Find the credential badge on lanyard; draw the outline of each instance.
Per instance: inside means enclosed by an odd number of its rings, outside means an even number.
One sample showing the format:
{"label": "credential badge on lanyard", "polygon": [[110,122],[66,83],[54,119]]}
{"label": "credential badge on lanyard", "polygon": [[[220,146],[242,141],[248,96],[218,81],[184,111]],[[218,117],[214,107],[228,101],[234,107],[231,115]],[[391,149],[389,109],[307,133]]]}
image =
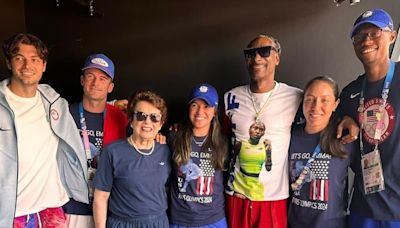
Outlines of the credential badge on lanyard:
{"label": "credential badge on lanyard", "polygon": [[384,181],[383,172],[379,148],[379,141],[381,138],[383,133],[384,117],[383,112],[385,108],[387,101],[391,82],[393,77],[395,66],[394,62],[391,60],[389,68],[388,73],[385,79],[383,88],[381,94],[381,100],[378,109],[375,114],[376,120],[375,130],[374,134],[375,146],[374,150],[368,153],[364,152],[362,136],[362,133],[364,129],[365,114],[364,101],[364,93],[366,82],[366,76],[363,81],[362,88],[360,94],[360,100],[358,109],[360,122],[360,141],[361,161],[362,175],[363,173],[364,190],[366,195],[374,193],[381,191],[385,189]]}
{"label": "credential badge on lanyard", "polygon": [[89,138],[87,127],[86,120],[84,116],[84,111],[82,102],[80,102],[79,105],[80,122],[82,133],[84,147],[87,160],[88,168],[88,175],[87,180],[88,178],[89,192],[89,201],[91,202],[93,201],[94,191],[94,186],[93,182],[96,171],[96,168],[92,166],[93,162],[93,158],[91,154]]}

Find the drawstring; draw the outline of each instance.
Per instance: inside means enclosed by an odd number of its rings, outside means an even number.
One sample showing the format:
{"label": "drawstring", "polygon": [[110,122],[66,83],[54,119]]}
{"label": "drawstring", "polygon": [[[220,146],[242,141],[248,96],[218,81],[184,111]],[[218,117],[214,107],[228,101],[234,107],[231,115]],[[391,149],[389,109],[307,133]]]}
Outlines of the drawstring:
{"label": "drawstring", "polygon": [[39,212],[36,213],[38,218],[39,228],[42,228],[42,223],[41,218]]}

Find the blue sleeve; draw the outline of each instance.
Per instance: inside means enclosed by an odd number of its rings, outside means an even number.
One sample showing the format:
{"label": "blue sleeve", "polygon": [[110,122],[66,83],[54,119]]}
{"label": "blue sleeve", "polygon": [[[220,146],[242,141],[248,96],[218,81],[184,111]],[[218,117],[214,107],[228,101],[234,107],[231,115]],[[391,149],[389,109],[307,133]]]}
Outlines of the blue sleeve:
{"label": "blue sleeve", "polygon": [[100,157],[100,161],[98,165],[98,168],[95,175],[94,182],[94,187],[97,189],[108,192],[112,192],[111,191],[113,184],[114,174],[113,176],[114,169],[112,161],[112,154],[110,150],[110,147],[106,147],[102,152]]}
{"label": "blue sleeve", "polygon": [[360,156],[357,149],[359,145],[359,139],[351,143],[345,145],[346,153],[347,151],[348,155],[349,163],[350,167],[353,171],[354,173],[354,163],[360,161],[357,158],[357,156]]}
{"label": "blue sleeve", "polygon": [[302,107],[303,107],[303,103],[302,100],[298,108],[292,124],[292,126],[295,125],[300,125],[305,123],[305,118]]}

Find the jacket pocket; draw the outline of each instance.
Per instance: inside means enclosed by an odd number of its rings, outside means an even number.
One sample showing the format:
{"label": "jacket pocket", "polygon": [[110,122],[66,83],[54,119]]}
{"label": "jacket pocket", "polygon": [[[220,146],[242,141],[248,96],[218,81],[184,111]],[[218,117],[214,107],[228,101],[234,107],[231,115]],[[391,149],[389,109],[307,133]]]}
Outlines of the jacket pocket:
{"label": "jacket pocket", "polygon": [[11,131],[13,129],[13,125],[11,123],[4,121],[0,121],[0,131]]}

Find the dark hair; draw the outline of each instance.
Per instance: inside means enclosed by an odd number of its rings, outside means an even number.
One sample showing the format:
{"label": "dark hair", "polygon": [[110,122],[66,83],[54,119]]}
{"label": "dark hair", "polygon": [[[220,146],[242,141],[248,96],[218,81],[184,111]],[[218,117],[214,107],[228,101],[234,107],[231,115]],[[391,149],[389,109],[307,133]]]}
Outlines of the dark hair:
{"label": "dark hair", "polygon": [[156,93],[152,91],[139,91],[131,96],[128,102],[128,106],[127,109],[129,120],[132,121],[136,106],[138,102],[144,101],[148,102],[160,110],[161,114],[161,119],[163,123],[165,123],[167,119],[167,106],[165,101],[161,96]]}
{"label": "dark hair", "polygon": [[[343,146],[339,139],[336,138],[337,127],[340,121],[340,119],[337,114],[333,112],[329,120],[327,127],[321,132],[320,137],[320,144],[322,151],[335,157],[346,158],[348,154],[344,150]],[[304,91],[304,95],[305,95],[310,86],[317,82],[321,81],[327,83],[331,88],[335,97],[336,102],[339,98],[339,88],[337,82],[331,78],[327,76],[317,76],[309,81],[305,87]]]}
{"label": "dark hair", "polygon": [[14,57],[19,51],[19,45],[22,44],[30,45],[34,46],[37,50],[39,57],[45,62],[47,62],[48,54],[49,54],[48,49],[44,43],[37,37],[31,34],[25,33],[20,33],[14,35],[5,41],[3,45],[3,52],[7,60],[7,61],[11,61],[12,57]]}
{"label": "dark hair", "polygon": [[[221,126],[218,119],[218,112],[216,107],[215,109],[215,116],[211,122],[211,126],[209,130],[208,136],[201,149],[204,151],[210,148],[212,154],[211,159],[211,163],[215,169],[220,170],[224,170],[224,164],[228,149],[228,144],[224,136],[221,131]],[[192,137],[193,137],[193,132],[192,130],[193,126],[189,119],[185,116],[186,122],[184,125],[179,127],[179,129],[173,142],[174,148],[173,155],[173,159],[178,166],[178,167],[185,164],[188,164],[190,158]]]}
{"label": "dark hair", "polygon": [[[249,130],[249,143],[254,145],[258,144],[262,136],[265,135],[266,128],[264,123],[260,121],[255,121],[254,123],[250,125]],[[255,137],[254,133],[255,129],[254,128],[262,129],[263,134],[258,136],[259,137]],[[256,134],[257,136],[257,133]]]}

